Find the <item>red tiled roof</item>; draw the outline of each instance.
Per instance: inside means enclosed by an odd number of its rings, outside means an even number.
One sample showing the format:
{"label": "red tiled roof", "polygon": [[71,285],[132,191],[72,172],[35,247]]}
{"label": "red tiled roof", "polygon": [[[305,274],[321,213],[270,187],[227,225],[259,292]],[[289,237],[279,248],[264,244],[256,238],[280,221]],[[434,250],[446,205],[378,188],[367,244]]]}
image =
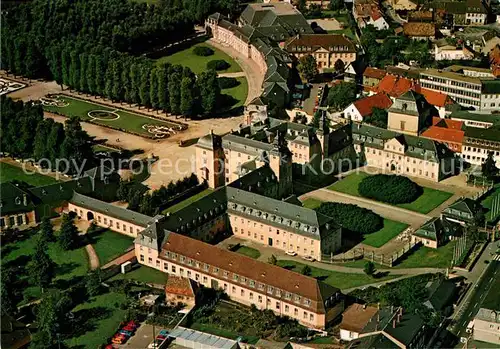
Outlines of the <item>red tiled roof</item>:
{"label": "red tiled roof", "polygon": [[362,75],[370,78],[383,79],[386,75],[387,74],[385,70],[377,69],[378,68],[367,67]]}
{"label": "red tiled roof", "polygon": [[432,126],[421,134],[422,137],[442,142],[447,142],[463,144],[462,143],[464,136],[464,131],[455,129],[451,129],[442,127]]}
{"label": "red tiled roof", "polygon": [[392,104],[391,99],[384,93],[378,93],[378,94],[358,100],[354,102],[356,108],[362,116],[366,116],[372,114],[373,108],[388,109]]}
{"label": "red tiled roof", "polygon": [[377,92],[381,93],[385,93],[392,97],[399,97],[413,88],[419,88],[413,81],[405,78],[391,75],[386,75],[380,82],[377,86]]}
{"label": "red tiled roof", "polygon": [[408,22],[403,24],[403,28],[404,34],[408,36],[421,37],[430,37],[435,36],[436,29],[434,23],[411,22]]}
{"label": "red tiled roof", "polygon": [[[169,233],[168,237],[162,247],[159,257],[168,260],[175,259],[175,263],[179,263],[179,257],[174,258],[171,254],[177,254],[186,258],[186,262],[194,260],[188,268],[205,273],[211,273],[220,278],[244,283],[248,288],[249,280],[255,281],[255,292],[265,293],[269,291],[265,289],[260,291],[257,285],[272,286],[274,289],[272,294],[285,291],[311,300],[311,306],[304,305],[302,301],[296,305],[320,313],[326,313],[325,304],[326,300],[340,293],[339,289],[307,276],[235,253],[186,236],[174,233]],[[206,264],[209,270],[204,269]],[[170,257],[166,254],[168,250]]]}
{"label": "red tiled roof", "polygon": [[372,20],[375,21],[382,17],[382,16],[378,8],[372,8],[371,15]]}
{"label": "red tiled roof", "polygon": [[462,130],[463,124],[463,122],[458,120],[447,119],[443,119],[439,117],[433,117],[433,123],[432,121],[433,126],[457,130]]}
{"label": "red tiled roof", "polygon": [[195,297],[194,292],[191,283],[190,279],[181,277],[174,275],[169,275],[165,288],[166,293],[181,295],[192,297]]}
{"label": "red tiled roof", "polygon": [[364,328],[377,313],[379,310],[375,307],[367,306],[355,303],[350,306],[347,309],[342,315],[342,321],[339,328],[357,333],[361,333]]}
{"label": "red tiled roof", "polygon": [[429,104],[440,107],[445,107],[446,105],[453,104],[453,100],[446,94],[431,90],[424,88],[415,88],[415,91],[423,95]]}

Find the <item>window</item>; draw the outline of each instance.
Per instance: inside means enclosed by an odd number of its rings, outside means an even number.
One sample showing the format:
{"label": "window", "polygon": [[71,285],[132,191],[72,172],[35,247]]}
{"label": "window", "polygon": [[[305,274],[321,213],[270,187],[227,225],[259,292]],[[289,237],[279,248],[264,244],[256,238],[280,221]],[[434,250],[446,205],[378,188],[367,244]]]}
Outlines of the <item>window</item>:
{"label": "window", "polygon": [[140,261],[143,262],[144,262],[144,255],[141,254],[140,257]]}
{"label": "window", "polygon": [[258,302],[261,303],[262,303],[262,297],[260,294],[258,297]]}
{"label": "window", "polygon": [[160,268],[160,261],[158,260],[156,260],[156,267],[159,268]]}
{"label": "window", "polygon": [[171,266],[171,270],[174,274],[176,271],[176,267],[175,266]]}
{"label": "window", "polygon": [[207,283],[208,279],[206,276],[203,276],[203,283]]}
{"label": "window", "polygon": [[294,315],[297,316],[298,316],[298,310],[296,307],[294,310]]}
{"label": "window", "polygon": [[148,263],[151,264],[152,264],[152,259],[150,256],[148,259]]}
{"label": "window", "polygon": [[244,297],[245,293],[245,292],[242,288],[240,292],[241,297]]}
{"label": "window", "polygon": [[285,305],[285,312],[289,312],[289,306],[287,305]]}
{"label": "window", "polygon": [[236,287],[233,286],[232,289],[232,293],[236,293]]}
{"label": "window", "polygon": [[280,303],[278,302],[276,302],[276,309],[279,310],[280,308]]}
{"label": "window", "polygon": [[249,284],[251,287],[255,287],[255,281],[251,280],[250,279]]}
{"label": "window", "polygon": [[253,300],[253,294],[251,291],[249,295],[250,300]]}

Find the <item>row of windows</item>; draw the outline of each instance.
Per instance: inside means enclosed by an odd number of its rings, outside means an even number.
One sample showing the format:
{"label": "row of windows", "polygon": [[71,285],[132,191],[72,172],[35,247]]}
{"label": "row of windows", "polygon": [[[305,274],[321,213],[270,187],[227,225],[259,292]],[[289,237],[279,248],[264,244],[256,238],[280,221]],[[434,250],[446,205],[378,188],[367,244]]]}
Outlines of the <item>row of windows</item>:
{"label": "row of windows", "polygon": [[[482,153],[487,154],[490,152],[492,152],[491,150],[484,149],[482,148],[477,148],[468,146],[464,148],[466,149],[464,150],[468,151],[475,152],[482,154]],[[500,156],[500,151],[494,151],[493,150],[493,154],[497,156]]]}
{"label": "row of windows", "polygon": [[[417,169],[413,168],[412,168],[411,172],[409,166],[408,168],[407,166],[406,168],[406,172],[408,173],[412,173],[416,175],[418,172],[418,175],[422,176],[423,174],[423,170],[419,169],[417,172]],[[425,171],[425,177],[435,178],[433,177],[435,176],[433,172],[431,172],[431,176],[429,176],[429,172],[427,171]],[[393,164],[387,163],[386,162],[386,167],[388,167],[392,165]],[[398,165],[398,170],[400,170],[400,168]]]}
{"label": "row of windows", "polygon": [[[29,219],[27,215],[18,215],[16,216],[9,216],[8,219],[9,226],[13,226],[27,224],[29,223]],[[6,222],[4,217],[3,217],[1,218],[0,219],[0,227],[4,227],[6,226]],[[23,216],[25,220],[24,224],[23,222]]]}
{"label": "row of windows", "polygon": [[[232,273],[232,278],[233,280],[243,284],[248,284],[251,288],[256,288],[262,291],[267,290],[267,293],[274,294],[278,297],[284,296],[285,299],[292,300],[296,303],[302,303],[307,306],[311,306],[311,300],[289,292],[285,292],[275,287],[263,284],[239,275],[235,273]],[[217,267],[212,267],[210,271],[210,265],[196,261],[181,255],[179,255],[179,261],[192,267],[209,272],[215,275],[220,275],[227,279],[231,276],[229,271],[221,270]],[[177,255],[166,250],[165,256],[174,259],[173,255],[177,256]],[[148,263],[152,264],[152,259],[150,256]],[[141,261],[144,261],[143,255],[141,255]],[[159,261],[157,260],[157,267],[159,267]]]}
{"label": "row of windows", "polygon": [[[275,246],[278,248],[282,247],[285,250],[292,250],[296,249],[296,251],[300,253],[300,247],[298,244],[295,248],[293,244],[288,244],[287,246],[287,242],[283,241],[282,240],[282,244],[280,244],[280,240],[276,240]],[[303,248],[303,254],[306,255],[310,252],[311,255],[315,254],[313,249],[309,250],[307,248]],[[253,233],[253,238],[257,241],[259,237],[257,233]],[[260,241],[264,242],[264,235],[260,235]],[[242,228],[240,234],[240,235],[245,236],[245,232]],[[247,236],[251,238],[252,235],[250,231],[247,231]],[[235,232],[238,232],[238,228],[235,228]],[[313,244],[313,240],[311,240],[311,245]]]}
{"label": "row of windows", "polygon": [[[134,232],[134,227],[132,226],[128,226],[117,221],[116,222],[111,219],[109,219],[109,223],[107,217],[99,215],[96,215],[95,219],[96,218],[98,222],[108,226],[111,228],[115,227],[117,230],[121,230],[125,232],[127,232],[127,228],[132,235]],[[83,217],[83,213],[82,209],[77,210],[75,207],[74,211],[79,217]],[[140,228],[136,228],[136,233],[138,233],[142,230]],[[87,211],[90,212],[92,211]]]}

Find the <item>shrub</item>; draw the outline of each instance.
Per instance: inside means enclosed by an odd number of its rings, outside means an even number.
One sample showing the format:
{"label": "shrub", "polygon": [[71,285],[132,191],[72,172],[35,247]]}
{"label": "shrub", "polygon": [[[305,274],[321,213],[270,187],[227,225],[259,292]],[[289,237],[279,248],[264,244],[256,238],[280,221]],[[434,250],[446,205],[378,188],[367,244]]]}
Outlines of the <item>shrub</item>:
{"label": "shrub", "polygon": [[378,215],[370,210],[352,204],[348,204],[329,202],[321,204],[316,210],[318,212],[331,217],[344,228],[356,233],[367,234],[375,232],[379,230],[383,227],[383,219]]}
{"label": "shrub", "polygon": [[207,63],[207,69],[212,70],[220,71],[221,70],[225,70],[229,68],[230,66],[230,64],[224,60],[212,60]]}
{"label": "shrub", "polygon": [[193,53],[198,56],[210,56],[214,54],[214,50],[208,47],[204,46],[198,46],[193,49]]}
{"label": "shrub", "polygon": [[228,77],[219,77],[218,80],[219,87],[222,89],[226,89],[238,86],[240,83],[236,78]]}
{"label": "shrub", "polygon": [[358,187],[359,194],[364,197],[392,204],[410,203],[417,199],[421,195],[423,191],[421,187],[406,177],[395,175],[378,174],[364,178],[360,183]]}

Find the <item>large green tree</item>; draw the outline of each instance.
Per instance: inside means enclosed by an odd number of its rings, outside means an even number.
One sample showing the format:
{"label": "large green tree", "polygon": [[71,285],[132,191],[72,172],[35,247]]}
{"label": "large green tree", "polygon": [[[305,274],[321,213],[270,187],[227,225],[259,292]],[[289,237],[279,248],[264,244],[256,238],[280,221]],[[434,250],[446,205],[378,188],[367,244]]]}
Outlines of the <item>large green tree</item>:
{"label": "large green tree", "polygon": [[171,113],[177,115],[181,113],[180,105],[181,103],[181,83],[182,77],[181,73],[175,72],[169,75],[168,85],[169,97],[169,101]]}
{"label": "large green tree", "polygon": [[299,63],[297,67],[297,68],[303,79],[304,79],[308,82],[312,81],[318,74],[319,73],[316,60],[312,55],[306,55],[301,57],[300,56]]}
{"label": "large green tree", "polygon": [[31,260],[28,265],[28,269],[30,277],[33,283],[40,287],[42,291],[48,287],[51,283],[55,275],[55,271],[56,265],[47,253],[48,249],[47,241],[43,237],[39,236],[35,250]]}
{"label": "large green tree", "polygon": [[62,223],[59,231],[58,242],[61,248],[65,250],[69,250],[73,249],[77,246],[79,241],[78,236],[78,230],[72,218],[68,214],[64,214],[62,219]]}
{"label": "large green tree", "polygon": [[201,105],[202,109],[205,114],[210,114],[215,112],[216,106],[218,101],[220,97],[220,87],[217,80],[217,74],[215,70],[208,70],[208,71],[201,73],[197,81],[197,86],[200,92]]}
{"label": "large green tree", "polygon": [[489,179],[493,179],[498,175],[499,171],[499,170],[496,165],[496,162],[494,158],[494,153],[489,151],[486,159],[483,163],[481,168],[482,170],[483,175]]}
{"label": "large green tree", "polygon": [[190,116],[193,115],[195,103],[195,98],[194,94],[195,82],[191,77],[183,77],[181,83],[181,101],[180,105],[181,113],[186,116]]}
{"label": "large green tree", "polygon": [[336,112],[344,109],[350,104],[356,100],[356,96],[357,90],[356,84],[348,82],[342,82],[344,83],[339,83],[333,86],[328,93],[327,100],[329,107],[333,108]]}

